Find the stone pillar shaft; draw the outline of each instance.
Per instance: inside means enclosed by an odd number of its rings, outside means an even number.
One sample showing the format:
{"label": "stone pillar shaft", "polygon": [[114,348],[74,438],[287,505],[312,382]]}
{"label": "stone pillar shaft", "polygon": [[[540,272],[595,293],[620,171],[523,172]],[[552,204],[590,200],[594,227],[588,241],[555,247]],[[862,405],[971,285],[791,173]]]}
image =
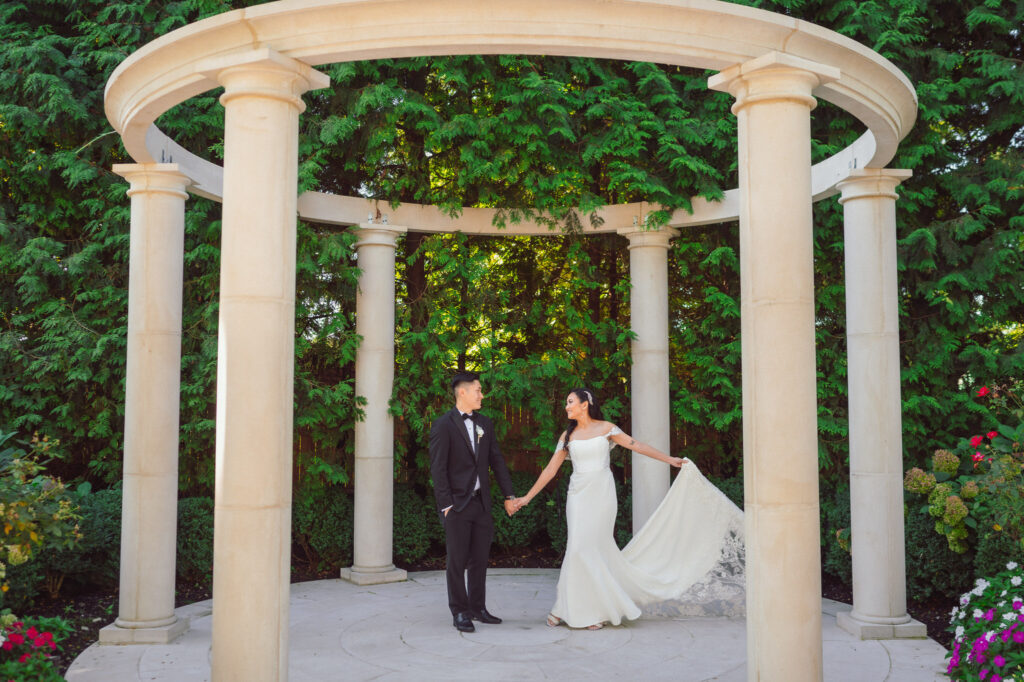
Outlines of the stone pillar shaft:
{"label": "stone pillar shaft", "polygon": [[287,680],[289,614],[296,221],[298,116],[304,109],[301,93],[327,84],[327,78],[302,63],[262,49],[210,65],[208,74],[226,88],[220,100],[225,108],[225,147],[218,358],[212,676],[218,681]]}
{"label": "stone pillar shaft", "polygon": [[179,424],[180,373],[185,189],[190,180],[179,172],[177,164],[121,164],[112,169],[130,182],[131,211],[121,553],[119,609],[115,624],[102,630],[100,640],[107,643],[165,643],[188,629],[186,622],[178,622],[174,613]]}
{"label": "stone pillar shaft", "polygon": [[393,486],[394,474],[393,419],[389,412],[389,403],[393,387],[395,351],[395,249],[397,236],[406,228],[368,224],[360,227],[356,244],[360,274],[356,305],[356,332],[362,339],[356,354],[356,394],[365,398],[364,419],[355,423],[354,506],[354,566],[342,570],[341,577],[361,585],[406,580],[406,571],[394,568],[392,555],[393,539]]}
{"label": "stone pillar shaft", "polygon": [[[636,335],[631,344],[632,359],[630,392],[631,401],[632,437],[666,453],[670,453],[670,422],[667,254],[671,239],[677,232],[671,229],[645,230],[634,228],[618,231],[629,240],[631,294],[630,299],[630,327]],[[669,465],[633,452],[631,460],[633,495],[632,501],[633,529],[635,533],[646,522],[668,492],[670,481]]]}
{"label": "stone pillar shaft", "polygon": [[853,611],[837,615],[839,626],[864,638],[925,637],[924,625],[912,621],[906,610],[903,509],[901,417],[895,201],[897,185],[911,175],[910,171],[893,169],[865,169],[852,171],[848,179],[838,184],[844,209],[851,493],[851,524],[853,579]]}
{"label": "stone pillar shaft", "polygon": [[743,425],[746,559],[748,680],[822,680],[821,611],[813,256],[811,206],[810,110],[815,106],[812,88],[839,75],[838,70],[777,53],[771,53],[711,77],[709,87],[728,91],[737,98],[732,110],[738,119],[739,185],[741,192],[740,226]]}

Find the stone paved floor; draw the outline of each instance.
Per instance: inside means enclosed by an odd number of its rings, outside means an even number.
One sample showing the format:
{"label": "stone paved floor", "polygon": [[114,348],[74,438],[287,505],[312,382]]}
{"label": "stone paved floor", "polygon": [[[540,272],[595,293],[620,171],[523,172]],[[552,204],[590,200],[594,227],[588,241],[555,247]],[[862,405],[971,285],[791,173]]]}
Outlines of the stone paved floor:
{"label": "stone paved floor", "polygon": [[[744,682],[745,678],[745,624],[744,619],[711,618],[672,620],[641,620],[597,631],[549,628],[542,621],[554,598],[557,571],[549,569],[492,569],[488,577],[488,609],[505,619],[503,625],[477,625],[476,633],[460,634],[451,626],[442,572],[412,573],[408,582],[362,588],[336,579],[294,584],[291,595],[290,682],[433,680],[651,680]],[[197,682],[210,680],[211,605],[208,600],[179,609],[179,615],[191,618],[191,629],[181,638],[170,645],[94,646],[81,654],[67,673],[68,682]],[[836,627],[834,613],[844,605],[823,599],[823,641],[825,681],[833,682],[933,682],[944,679],[944,649],[932,640],[860,641]]]}

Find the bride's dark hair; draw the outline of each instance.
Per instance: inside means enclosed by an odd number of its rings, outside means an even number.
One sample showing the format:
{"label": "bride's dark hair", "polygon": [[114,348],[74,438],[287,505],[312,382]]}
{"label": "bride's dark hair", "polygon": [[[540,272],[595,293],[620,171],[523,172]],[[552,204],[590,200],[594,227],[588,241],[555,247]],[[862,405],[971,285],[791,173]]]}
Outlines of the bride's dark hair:
{"label": "bride's dark hair", "polygon": [[[601,410],[597,405],[592,390],[585,388],[575,388],[569,392],[575,394],[579,401],[588,403],[587,413],[590,418],[594,420],[602,420],[603,416]],[[572,433],[578,425],[576,420],[570,419],[566,429],[565,442],[562,447],[567,448],[570,437]]]}

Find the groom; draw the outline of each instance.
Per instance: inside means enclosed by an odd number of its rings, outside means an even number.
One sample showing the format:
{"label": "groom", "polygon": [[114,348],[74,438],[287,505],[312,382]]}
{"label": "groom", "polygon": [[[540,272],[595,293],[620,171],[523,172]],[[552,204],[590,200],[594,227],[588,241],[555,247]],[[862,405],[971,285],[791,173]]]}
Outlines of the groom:
{"label": "groom", "polygon": [[456,406],[433,422],[430,435],[431,472],[438,508],[446,534],[448,598],[454,625],[460,632],[474,632],[473,620],[491,624],[502,623],[501,619],[488,612],[485,605],[485,582],[489,551],[494,532],[494,523],[492,517],[488,468],[493,469],[500,489],[505,497],[504,508],[510,516],[514,511],[511,501],[515,499],[510,475],[496,441],[491,420],[479,413],[483,395],[478,375],[470,372],[460,372],[453,377],[451,384]]}

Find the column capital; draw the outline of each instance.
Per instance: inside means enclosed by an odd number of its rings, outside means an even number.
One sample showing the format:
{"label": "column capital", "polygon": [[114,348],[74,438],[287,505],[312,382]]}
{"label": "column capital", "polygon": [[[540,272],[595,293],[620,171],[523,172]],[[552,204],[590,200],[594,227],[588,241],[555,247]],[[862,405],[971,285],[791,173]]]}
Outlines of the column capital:
{"label": "column capital", "polygon": [[393,248],[395,247],[399,236],[407,232],[407,227],[370,223],[362,223],[353,229],[357,235],[357,240],[352,247],[358,248],[365,246],[387,246]]}
{"label": "column capital", "polygon": [[912,171],[908,169],[867,169],[852,169],[847,177],[835,186],[842,192],[838,203],[842,204],[854,199],[881,197],[894,199],[898,198],[895,189],[899,184],[912,176]]}
{"label": "column capital", "polygon": [[628,250],[640,247],[659,247],[669,249],[671,239],[679,235],[679,229],[664,226],[653,229],[646,229],[636,225],[617,229],[617,233],[629,240]]}
{"label": "column capital", "polygon": [[737,99],[731,109],[734,115],[748,105],[760,102],[785,100],[800,102],[812,109],[817,105],[812,93],[813,89],[823,84],[837,80],[841,74],[838,68],[783,53],[772,51],[754,59],[728,68],[708,78],[709,89],[730,93]]}
{"label": "column capital", "polygon": [[116,164],[111,167],[113,172],[129,181],[130,185],[127,195],[132,196],[136,194],[167,194],[184,199],[188,197],[186,189],[191,183],[191,179],[180,171],[179,165],[175,163],[151,163],[147,164]]}
{"label": "column capital", "polygon": [[329,77],[304,62],[285,56],[270,48],[264,47],[258,49],[216,57],[205,61],[198,70],[209,79],[226,88],[220,99],[222,105],[238,97],[246,96],[281,100],[293,105],[302,113],[306,107],[300,96],[306,91],[324,88],[330,84]]}

